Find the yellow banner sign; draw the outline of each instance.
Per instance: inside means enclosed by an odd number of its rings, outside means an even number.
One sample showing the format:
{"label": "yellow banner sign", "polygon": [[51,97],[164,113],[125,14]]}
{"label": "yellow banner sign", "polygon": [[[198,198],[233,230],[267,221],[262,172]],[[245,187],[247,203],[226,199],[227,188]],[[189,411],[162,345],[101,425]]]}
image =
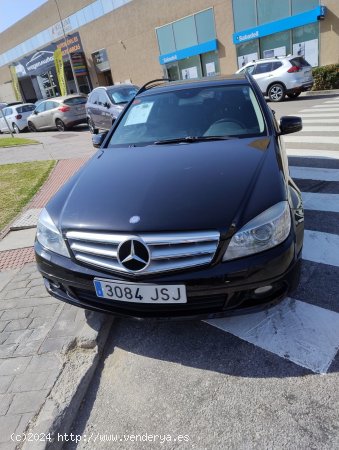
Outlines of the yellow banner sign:
{"label": "yellow banner sign", "polygon": [[61,48],[58,48],[54,53],[54,61],[56,69],[57,76],[60,89],[60,95],[62,96],[67,95],[67,90],[64,71],[64,67]]}
{"label": "yellow banner sign", "polygon": [[13,87],[15,95],[17,101],[22,101],[22,97],[19,84],[17,75],[16,71],[15,66],[10,66],[10,70],[11,74]]}

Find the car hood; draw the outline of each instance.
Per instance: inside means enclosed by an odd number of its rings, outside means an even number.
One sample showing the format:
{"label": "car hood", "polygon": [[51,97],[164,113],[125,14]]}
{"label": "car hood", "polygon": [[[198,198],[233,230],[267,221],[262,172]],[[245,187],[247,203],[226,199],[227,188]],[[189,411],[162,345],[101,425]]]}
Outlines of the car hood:
{"label": "car hood", "polygon": [[[256,138],[194,143],[106,149],[98,152],[76,177],[67,184],[48,205],[48,209],[57,226],[64,231],[71,229],[135,232],[142,231],[207,230],[212,229],[227,230],[235,218],[246,217],[242,213],[253,193],[257,184],[261,186],[254,212],[261,212],[265,206],[280,200],[281,191],[275,187],[279,184],[279,170],[272,140],[268,138]],[[264,175],[265,181],[257,183]],[[136,223],[135,216],[141,219]]]}

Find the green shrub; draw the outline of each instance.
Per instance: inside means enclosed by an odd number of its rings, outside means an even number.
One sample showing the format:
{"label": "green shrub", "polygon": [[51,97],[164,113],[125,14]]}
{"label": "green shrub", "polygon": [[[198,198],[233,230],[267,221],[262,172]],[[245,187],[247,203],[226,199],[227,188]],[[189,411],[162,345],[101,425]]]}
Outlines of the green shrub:
{"label": "green shrub", "polygon": [[312,72],[313,73],[314,81],[313,90],[326,90],[335,89],[339,88],[339,64],[332,64],[330,65],[314,68]]}

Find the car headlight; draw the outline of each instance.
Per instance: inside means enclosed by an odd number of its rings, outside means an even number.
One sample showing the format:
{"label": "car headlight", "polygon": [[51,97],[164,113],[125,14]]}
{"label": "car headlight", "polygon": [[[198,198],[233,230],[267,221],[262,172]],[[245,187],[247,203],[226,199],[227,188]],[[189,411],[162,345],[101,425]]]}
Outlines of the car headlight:
{"label": "car headlight", "polygon": [[250,221],[233,236],[222,260],[227,261],[234,259],[261,252],[276,246],[283,242],[289,236],[291,225],[291,218],[289,205],[287,201],[283,201],[274,205]]}
{"label": "car headlight", "polygon": [[36,236],[38,241],[42,246],[51,251],[64,256],[70,257],[68,250],[60,232],[52,220],[46,209],[44,208],[41,213],[38,220],[37,229],[37,234]]}

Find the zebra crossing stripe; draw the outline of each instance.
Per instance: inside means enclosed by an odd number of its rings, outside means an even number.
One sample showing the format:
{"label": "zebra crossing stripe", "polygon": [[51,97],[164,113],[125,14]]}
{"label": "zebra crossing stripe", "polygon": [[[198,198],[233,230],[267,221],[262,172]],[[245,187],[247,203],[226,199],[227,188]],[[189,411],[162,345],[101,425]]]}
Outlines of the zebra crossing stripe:
{"label": "zebra crossing stripe", "polygon": [[305,149],[286,148],[286,152],[288,156],[292,157],[296,157],[317,158],[324,158],[339,159],[339,148],[338,151],[332,150],[306,149]]}
{"label": "zebra crossing stripe", "polygon": [[297,113],[303,118],[306,117],[317,117],[322,118],[327,117],[332,118],[339,117],[339,112],[337,113],[328,113],[324,112],[326,113],[307,113],[301,114]]}
{"label": "zebra crossing stripe", "polygon": [[230,333],[248,342],[317,373],[326,373],[339,348],[339,314],[335,312],[288,297],[276,306],[261,312],[220,319],[207,320],[207,323],[222,330]]}
{"label": "zebra crossing stripe", "polygon": [[337,126],[333,126],[330,125],[326,126],[309,126],[303,127],[302,131],[311,132],[337,132],[339,131],[339,127]]}
{"label": "zebra crossing stripe", "polygon": [[316,109],[331,108],[335,108],[339,107],[335,104],[334,105],[332,104],[321,104],[319,105],[315,105],[310,108],[312,110]]}
{"label": "zebra crossing stripe", "polygon": [[[321,123],[328,124],[338,124],[339,126],[339,117],[337,118],[332,118],[328,117],[330,118],[302,118],[302,122],[308,124],[314,123],[315,124],[323,124]],[[339,128],[337,126],[336,131],[338,131],[339,133]]]}
{"label": "zebra crossing stripe", "polygon": [[328,194],[318,193],[302,192],[303,202],[304,209],[309,210],[320,211],[335,212],[339,212],[339,194]]}
{"label": "zebra crossing stripe", "polygon": [[298,112],[302,113],[315,113],[330,112],[334,112],[338,111],[339,107],[337,106],[328,106],[327,104],[326,108],[319,108],[319,107],[312,109],[305,109]]}
{"label": "zebra crossing stripe", "polygon": [[283,138],[285,142],[303,143],[320,144],[339,144],[339,136],[307,136],[299,135],[297,136],[284,136]]}
{"label": "zebra crossing stripe", "polygon": [[290,166],[290,173],[292,178],[301,179],[305,179],[325,181],[339,181],[339,169],[329,169],[309,167],[304,167]]}
{"label": "zebra crossing stripe", "polygon": [[312,261],[318,263],[339,267],[339,236],[334,234],[316,231],[309,230],[305,230],[304,235],[304,243],[302,257],[305,260]]}

